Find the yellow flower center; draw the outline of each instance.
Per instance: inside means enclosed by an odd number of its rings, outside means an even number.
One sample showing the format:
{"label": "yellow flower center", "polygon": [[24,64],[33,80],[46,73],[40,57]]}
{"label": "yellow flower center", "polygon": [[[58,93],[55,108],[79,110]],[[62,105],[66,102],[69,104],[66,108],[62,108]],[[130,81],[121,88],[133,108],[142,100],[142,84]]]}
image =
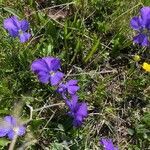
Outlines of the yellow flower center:
{"label": "yellow flower center", "polygon": [[52,71],[51,71],[48,73],[52,76],[56,73]]}
{"label": "yellow flower center", "polygon": [[13,130],[15,133],[16,134],[19,132],[19,128],[18,127],[14,127]]}
{"label": "yellow flower center", "polygon": [[19,30],[19,34],[23,34],[23,31],[21,30]]}

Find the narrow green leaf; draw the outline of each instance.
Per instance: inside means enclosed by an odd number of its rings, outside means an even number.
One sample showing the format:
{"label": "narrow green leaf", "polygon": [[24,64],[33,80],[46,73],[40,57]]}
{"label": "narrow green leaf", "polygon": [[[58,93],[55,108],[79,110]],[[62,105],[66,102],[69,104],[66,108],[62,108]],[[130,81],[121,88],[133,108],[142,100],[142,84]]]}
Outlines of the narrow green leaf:
{"label": "narrow green leaf", "polygon": [[98,47],[100,42],[99,39],[97,39],[93,46],[91,50],[84,59],[85,62],[87,62],[93,55],[97,50]]}
{"label": "narrow green leaf", "polygon": [[16,11],[14,9],[7,7],[3,7],[3,9],[13,15],[18,17],[19,19],[19,16],[18,16]]}

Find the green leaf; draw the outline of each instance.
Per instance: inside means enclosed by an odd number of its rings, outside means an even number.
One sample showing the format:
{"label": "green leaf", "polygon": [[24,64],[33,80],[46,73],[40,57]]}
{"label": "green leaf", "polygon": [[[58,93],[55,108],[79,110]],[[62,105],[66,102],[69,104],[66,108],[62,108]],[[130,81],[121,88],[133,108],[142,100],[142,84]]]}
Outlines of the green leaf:
{"label": "green leaf", "polygon": [[14,9],[7,7],[3,7],[3,9],[13,15],[18,17],[19,19],[19,16],[18,16],[16,11]]}
{"label": "green leaf", "polygon": [[133,130],[129,128],[128,131],[129,134],[132,135],[134,134],[134,130]]}
{"label": "green leaf", "polygon": [[0,114],[9,114],[10,112],[10,110],[0,110]]}
{"label": "green leaf", "polygon": [[54,150],[70,150],[69,147],[61,143],[54,143],[51,145],[51,149]]}
{"label": "green leaf", "polygon": [[98,38],[94,43],[92,49],[91,50],[84,59],[85,62],[87,62],[93,55],[97,50],[100,42]]}
{"label": "green leaf", "polygon": [[1,138],[0,141],[0,146],[5,147],[3,146],[7,146],[10,142],[10,141],[4,138]]}

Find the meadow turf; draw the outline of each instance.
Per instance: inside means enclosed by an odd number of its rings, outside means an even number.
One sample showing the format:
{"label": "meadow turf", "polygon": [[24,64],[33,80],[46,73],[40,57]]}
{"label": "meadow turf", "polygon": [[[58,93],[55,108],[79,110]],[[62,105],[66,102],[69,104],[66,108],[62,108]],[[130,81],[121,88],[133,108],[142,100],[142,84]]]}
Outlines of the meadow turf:
{"label": "meadow turf", "polygon": [[[133,44],[132,39],[136,32],[130,28],[130,19],[139,14],[139,10],[144,6],[150,6],[150,0],[58,0],[54,1],[48,0],[29,0],[25,1],[21,0],[0,0],[0,118],[11,114],[18,117],[27,122],[27,130],[26,135],[17,139],[16,145],[16,149],[22,150],[25,147],[35,150],[97,150],[102,148],[98,141],[103,137],[113,139],[114,144],[118,146],[120,150],[146,150],[150,149],[150,73],[144,71],[141,67],[143,62],[150,62],[150,48],[143,47]],[[81,128],[73,128],[71,119],[67,114],[67,109],[63,104],[63,99],[55,90],[52,86],[40,83],[35,75],[30,71],[30,65],[35,59],[44,57],[45,56],[52,56],[60,58],[62,65],[62,70],[66,75],[66,79],[77,79],[80,87],[79,94],[80,101],[85,101],[88,105],[89,114]],[[29,41],[23,44],[16,38],[11,38],[3,27],[3,20],[13,15],[17,16],[21,19],[27,19],[30,23],[30,30],[32,37]],[[8,149],[8,146],[11,141],[6,138],[0,138],[0,149]],[[136,53],[142,58],[137,63],[133,58]],[[42,108],[48,105],[52,107]],[[31,110],[33,108],[32,117]]]}

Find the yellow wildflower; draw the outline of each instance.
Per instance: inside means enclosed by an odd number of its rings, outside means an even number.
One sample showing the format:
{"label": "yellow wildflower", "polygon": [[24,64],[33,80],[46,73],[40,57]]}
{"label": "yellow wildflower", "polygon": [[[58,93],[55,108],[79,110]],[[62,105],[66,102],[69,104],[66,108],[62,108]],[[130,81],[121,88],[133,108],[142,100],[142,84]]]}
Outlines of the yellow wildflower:
{"label": "yellow wildflower", "polygon": [[150,72],[150,64],[146,63],[145,61],[142,66],[142,67],[145,71]]}
{"label": "yellow wildflower", "polygon": [[140,56],[136,54],[136,56],[135,54],[133,58],[134,60],[136,62],[140,61]]}

